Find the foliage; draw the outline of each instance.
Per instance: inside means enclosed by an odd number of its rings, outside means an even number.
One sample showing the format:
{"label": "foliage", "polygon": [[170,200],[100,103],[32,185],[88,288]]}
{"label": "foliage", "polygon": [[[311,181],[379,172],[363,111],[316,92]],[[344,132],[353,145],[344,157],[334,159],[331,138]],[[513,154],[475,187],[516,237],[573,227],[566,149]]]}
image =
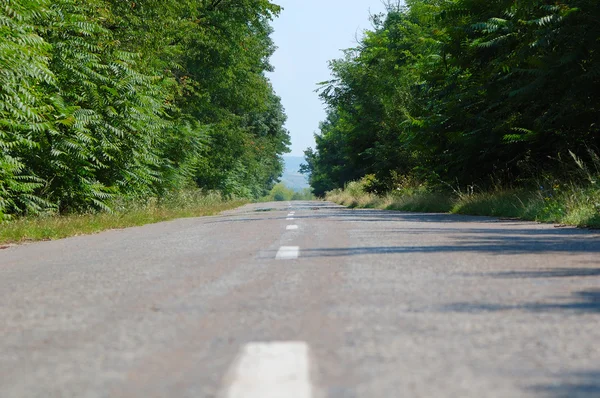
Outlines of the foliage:
{"label": "foliage", "polygon": [[299,191],[295,191],[292,196],[291,200],[306,201],[316,200],[315,199],[315,197],[312,192],[310,188],[305,188]]}
{"label": "foliage", "polygon": [[9,214],[22,211],[39,211],[48,204],[34,193],[42,186],[42,181],[28,168],[21,155],[34,150],[38,147],[35,137],[47,129],[44,116],[47,111],[40,84],[52,84],[55,78],[48,66],[50,54],[50,47],[36,32],[32,20],[38,15],[46,10],[47,2],[34,0],[14,3],[6,3],[0,9],[0,221]]}
{"label": "foliage", "polygon": [[277,183],[272,189],[269,194],[266,198],[266,200],[273,201],[291,201],[294,195],[294,191],[288,188],[285,184],[281,183]]}
{"label": "foliage", "polygon": [[[315,194],[319,195],[370,174],[380,184],[373,189],[379,192],[396,190],[399,176],[408,177],[429,185],[476,186],[482,189],[496,186],[531,187],[540,175],[555,174],[559,180],[571,180],[572,174],[560,159],[575,157],[585,163],[593,160],[592,152],[600,147],[600,102],[596,93],[600,88],[600,24],[600,3],[591,0],[531,1],[526,2],[470,0],[408,0],[405,6],[391,4],[387,13],[373,18],[375,28],[364,35],[357,47],[346,51],[345,57],[330,63],[334,79],[321,85],[320,95],[328,106],[328,114],[316,138],[316,148],[307,150],[304,171],[308,173]],[[586,182],[576,178],[575,183]]]}
{"label": "foliage", "polygon": [[281,155],[287,151],[289,136],[284,127],[285,113],[264,72],[271,70],[268,60],[274,50],[269,22],[281,9],[267,0],[244,0],[239,2],[177,0],[126,2],[114,0],[92,0],[83,2],[74,0],[5,0],[0,9],[0,218],[15,215],[109,209],[109,203],[119,198],[161,197],[195,182],[203,190],[217,190],[230,197],[259,197],[269,191],[282,171]]}
{"label": "foliage", "polygon": [[550,192],[542,187],[537,191],[501,189],[491,191],[467,193],[453,192],[437,192],[426,189],[409,189],[391,192],[381,196],[366,192],[364,180],[347,183],[345,189],[334,189],[326,194],[327,200],[355,208],[374,208],[388,210],[423,212],[435,212],[483,216],[509,217],[542,222],[550,222],[583,227],[600,228],[600,189],[573,184],[553,187]]}
{"label": "foliage", "polygon": [[296,191],[288,187],[284,183],[280,182],[275,185],[271,190],[268,195],[262,198],[262,201],[275,201],[310,200],[316,199],[312,193],[310,188],[306,188],[300,191]]}

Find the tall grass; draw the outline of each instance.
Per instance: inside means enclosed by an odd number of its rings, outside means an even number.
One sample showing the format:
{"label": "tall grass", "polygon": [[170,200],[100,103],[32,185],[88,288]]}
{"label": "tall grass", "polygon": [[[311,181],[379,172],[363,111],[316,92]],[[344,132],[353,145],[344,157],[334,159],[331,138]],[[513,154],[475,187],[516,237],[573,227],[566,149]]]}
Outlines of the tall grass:
{"label": "tall grass", "polygon": [[112,204],[113,212],[102,212],[82,214],[62,215],[51,215],[17,219],[0,224],[0,244],[20,243],[29,241],[52,240],[78,235],[89,234],[111,229],[117,229],[148,224],[180,218],[205,216],[217,214],[222,211],[237,207],[248,202],[244,200],[229,200],[216,193],[204,193],[199,190],[189,190],[170,193],[161,198],[150,198],[142,201],[134,199],[120,201]]}
{"label": "tall grass", "polygon": [[596,185],[592,177],[589,184],[573,183],[555,183],[549,186],[540,185],[538,189],[507,189],[497,188],[491,191],[475,192],[471,190],[464,192],[457,191],[437,192],[424,187],[414,188],[401,187],[396,191],[380,195],[367,192],[365,181],[350,182],[345,189],[330,191],[325,199],[354,208],[376,208],[390,210],[421,212],[436,212],[458,214],[502,217],[596,228],[600,227],[600,186]]}

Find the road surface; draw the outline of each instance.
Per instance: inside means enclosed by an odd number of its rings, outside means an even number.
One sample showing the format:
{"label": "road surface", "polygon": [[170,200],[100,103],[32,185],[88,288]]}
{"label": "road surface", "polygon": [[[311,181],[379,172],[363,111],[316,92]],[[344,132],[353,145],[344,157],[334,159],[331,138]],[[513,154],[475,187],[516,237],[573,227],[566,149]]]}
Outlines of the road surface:
{"label": "road surface", "polygon": [[327,202],[284,202],[251,205],[213,217],[182,220],[0,250],[0,397],[203,397],[236,398],[401,397],[600,397],[600,234],[583,230],[488,218],[346,209]]}

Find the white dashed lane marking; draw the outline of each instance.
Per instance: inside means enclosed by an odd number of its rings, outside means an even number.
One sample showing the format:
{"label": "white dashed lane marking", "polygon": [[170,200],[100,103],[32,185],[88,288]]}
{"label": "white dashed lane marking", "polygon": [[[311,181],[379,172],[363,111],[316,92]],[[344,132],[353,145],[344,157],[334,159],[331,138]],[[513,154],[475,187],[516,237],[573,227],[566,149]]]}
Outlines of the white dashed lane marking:
{"label": "white dashed lane marking", "polygon": [[286,230],[297,230],[298,228],[298,226],[296,225],[288,225],[286,228]]}
{"label": "white dashed lane marking", "polygon": [[226,391],[224,398],[313,398],[313,390],[310,379],[309,346],[303,342],[276,342],[272,343],[249,343],[241,351],[230,374],[230,384]]}
{"label": "white dashed lane marking", "polygon": [[276,255],[276,259],[283,260],[297,259],[299,256],[299,251],[300,251],[298,246],[284,246],[280,247]]}
{"label": "white dashed lane marking", "polygon": [[286,218],[286,221],[292,221],[295,219],[293,217],[290,217]]}

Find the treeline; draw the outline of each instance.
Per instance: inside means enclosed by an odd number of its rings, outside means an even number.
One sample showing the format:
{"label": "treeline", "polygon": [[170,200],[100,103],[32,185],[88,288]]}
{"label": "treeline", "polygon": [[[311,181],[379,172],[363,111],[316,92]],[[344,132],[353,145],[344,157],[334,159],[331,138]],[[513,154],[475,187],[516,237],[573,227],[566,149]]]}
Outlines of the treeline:
{"label": "treeline", "polygon": [[157,197],[190,185],[239,197],[261,197],[268,193],[282,172],[281,154],[287,152],[289,136],[283,125],[286,118],[281,104],[264,72],[272,70],[268,60],[273,52],[270,21],[281,9],[267,0],[0,0],[0,216],[53,211],[65,212],[104,208],[116,197],[138,198]]}
{"label": "treeline", "polygon": [[322,85],[320,95],[328,107],[328,114],[316,137],[316,150],[307,149],[305,171],[310,173],[313,190],[319,195],[367,175],[372,190],[381,192],[393,189],[407,179],[439,186],[526,186],[540,176],[551,174],[557,178],[571,178],[565,171],[565,164],[599,164],[597,154],[600,143],[600,3],[595,0],[406,0],[405,5],[390,5],[387,14],[373,16],[374,29],[367,32],[356,48],[346,50],[344,58],[332,61],[330,67],[335,79]]}
{"label": "treeline", "polygon": [[265,201],[281,201],[304,200],[314,200],[315,198],[312,193],[310,188],[305,188],[301,190],[296,190],[289,188],[283,183],[277,183],[272,189],[268,196],[262,199]]}

